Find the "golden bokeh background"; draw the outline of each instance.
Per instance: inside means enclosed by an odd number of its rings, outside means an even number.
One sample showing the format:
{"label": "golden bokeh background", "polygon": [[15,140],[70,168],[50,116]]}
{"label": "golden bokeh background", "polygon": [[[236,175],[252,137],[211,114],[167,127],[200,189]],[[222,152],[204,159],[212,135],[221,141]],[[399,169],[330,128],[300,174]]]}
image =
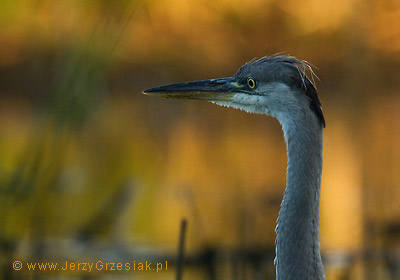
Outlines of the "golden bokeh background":
{"label": "golden bokeh background", "polygon": [[[0,279],[98,279],[175,279],[175,258],[181,218],[188,220],[186,245],[187,265],[184,279],[209,279],[212,273],[219,279],[270,279],[273,275],[274,230],[285,183],[286,153],[280,125],[275,119],[219,107],[206,102],[156,99],[141,94],[141,90],[162,84],[230,76],[245,62],[253,58],[283,52],[311,62],[320,79],[317,84],[327,123],[324,136],[324,163],[321,200],[321,246],[327,279],[400,279],[400,2],[396,0],[373,1],[347,0],[334,1],[218,0],[137,0],[101,1],[1,0],[0,7]],[[159,273],[133,272],[38,272],[13,270],[12,262],[18,259],[25,261],[95,261],[170,260],[170,269]],[[236,251],[265,254],[254,262],[266,265],[260,269],[243,260],[232,260]],[[212,260],[214,272],[209,270]]]}

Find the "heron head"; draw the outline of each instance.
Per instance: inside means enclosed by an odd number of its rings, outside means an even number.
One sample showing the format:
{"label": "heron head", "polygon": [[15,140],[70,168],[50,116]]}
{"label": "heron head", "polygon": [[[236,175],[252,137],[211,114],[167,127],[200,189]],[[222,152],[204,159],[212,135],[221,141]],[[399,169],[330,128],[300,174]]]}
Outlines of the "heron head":
{"label": "heron head", "polygon": [[153,88],[143,91],[144,94],[162,97],[184,99],[182,98],[207,100],[219,105],[241,109],[253,113],[259,113],[271,115],[277,118],[281,121],[292,118],[293,119],[307,117],[311,114],[316,116],[322,125],[325,126],[325,120],[321,109],[321,105],[314,85],[305,74],[305,70],[309,69],[313,75],[311,67],[305,62],[301,61],[289,56],[273,56],[250,61],[243,65],[233,77],[198,81],[167,85]]}

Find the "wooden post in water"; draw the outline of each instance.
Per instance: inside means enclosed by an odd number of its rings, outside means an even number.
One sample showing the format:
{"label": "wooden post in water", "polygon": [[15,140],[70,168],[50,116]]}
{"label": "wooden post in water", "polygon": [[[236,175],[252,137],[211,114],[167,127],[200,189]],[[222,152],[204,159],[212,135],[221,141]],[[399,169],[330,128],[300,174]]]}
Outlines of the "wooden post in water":
{"label": "wooden post in water", "polygon": [[178,249],[177,259],[176,278],[178,280],[182,280],[185,257],[184,255],[185,251],[185,237],[186,233],[187,221],[184,217],[181,221]]}

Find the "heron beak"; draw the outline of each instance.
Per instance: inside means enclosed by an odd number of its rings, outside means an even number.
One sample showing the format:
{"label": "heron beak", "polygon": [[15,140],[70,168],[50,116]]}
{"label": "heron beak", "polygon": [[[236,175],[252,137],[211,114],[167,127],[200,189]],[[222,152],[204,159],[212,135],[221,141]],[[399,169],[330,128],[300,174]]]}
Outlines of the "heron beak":
{"label": "heron beak", "polygon": [[149,89],[143,91],[143,94],[147,95],[167,98],[186,99],[208,100],[213,101],[230,101],[235,94],[240,91],[243,86],[233,77],[228,78],[214,79],[197,81],[174,84],[157,87]]}

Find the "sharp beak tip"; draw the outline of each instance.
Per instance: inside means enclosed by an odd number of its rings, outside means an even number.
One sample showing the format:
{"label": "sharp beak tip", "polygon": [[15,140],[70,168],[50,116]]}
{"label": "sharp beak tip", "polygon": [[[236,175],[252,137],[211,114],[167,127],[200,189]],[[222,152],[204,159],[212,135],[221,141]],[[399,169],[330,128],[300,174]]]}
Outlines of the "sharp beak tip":
{"label": "sharp beak tip", "polygon": [[152,88],[150,89],[146,89],[142,91],[142,94],[144,95],[153,96],[151,95],[155,95],[160,91],[157,91]]}

